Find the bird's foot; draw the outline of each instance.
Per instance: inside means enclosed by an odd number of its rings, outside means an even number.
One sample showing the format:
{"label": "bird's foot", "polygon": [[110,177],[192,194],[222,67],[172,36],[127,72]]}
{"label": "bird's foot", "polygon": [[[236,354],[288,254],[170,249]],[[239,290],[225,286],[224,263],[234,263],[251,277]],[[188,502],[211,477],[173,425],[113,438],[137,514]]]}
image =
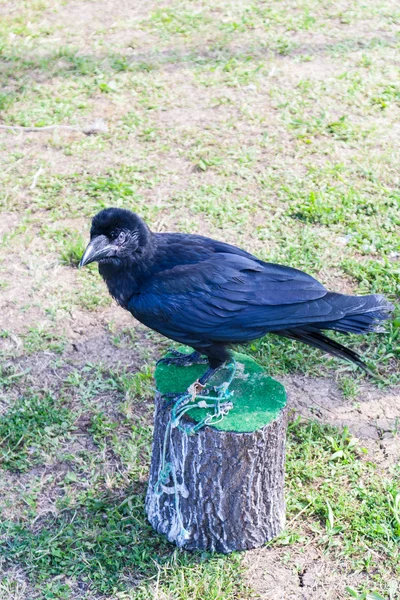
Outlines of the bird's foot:
{"label": "bird's foot", "polygon": [[168,350],[169,356],[161,359],[157,362],[157,365],[162,364],[168,365],[185,366],[190,366],[198,364],[203,364],[207,363],[207,357],[202,357],[200,353],[196,351],[192,353],[188,354],[180,352],[174,349]]}

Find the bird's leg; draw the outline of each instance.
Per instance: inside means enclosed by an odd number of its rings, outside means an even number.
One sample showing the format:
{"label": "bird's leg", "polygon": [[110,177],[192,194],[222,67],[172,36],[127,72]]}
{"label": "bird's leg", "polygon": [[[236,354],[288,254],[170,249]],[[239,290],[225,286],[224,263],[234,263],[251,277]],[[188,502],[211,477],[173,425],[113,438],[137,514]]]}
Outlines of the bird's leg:
{"label": "bird's leg", "polygon": [[183,353],[178,351],[174,349],[168,351],[171,356],[168,356],[159,360],[157,364],[173,365],[180,366],[190,366],[198,364],[203,364],[207,362],[206,358],[201,356],[199,352],[195,351],[189,354]]}
{"label": "bird's leg", "polygon": [[213,375],[221,367],[215,368],[210,368],[212,367],[208,368],[206,372],[198,379],[196,383],[199,383],[201,387],[202,386],[204,387],[205,385]]}
{"label": "bird's leg", "polygon": [[[168,399],[164,407],[170,406],[175,401],[177,401],[185,395],[190,394],[193,398],[197,395],[208,395],[212,391],[216,392],[218,399],[225,399],[230,396],[229,389],[236,373],[236,362],[233,358],[229,362],[222,363],[222,365],[215,368],[208,368],[204,374],[197,380],[183,393],[176,393],[172,392],[163,394],[163,397]],[[226,381],[210,389],[204,390],[207,383],[214,374],[221,369],[229,369],[231,373]]]}

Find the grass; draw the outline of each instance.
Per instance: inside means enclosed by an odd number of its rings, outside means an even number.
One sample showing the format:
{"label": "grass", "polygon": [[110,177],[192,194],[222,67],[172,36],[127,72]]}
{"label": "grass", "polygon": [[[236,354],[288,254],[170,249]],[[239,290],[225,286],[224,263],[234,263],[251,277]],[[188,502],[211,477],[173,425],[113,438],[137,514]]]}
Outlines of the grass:
{"label": "grass", "polygon": [[0,287],[2,292],[0,318],[0,513],[0,598],[145,599],[149,598],[239,600],[254,597],[242,558],[181,553],[149,530],[143,508],[150,453],[154,362],[170,343],[135,323],[112,303],[94,265],[81,272],[76,268],[88,238],[91,216],[110,204],[136,210],[156,230],[197,232],[240,245],[263,259],[304,269],[335,291],[347,293],[383,293],[396,304],[395,318],[384,335],[336,337],[359,352],[383,377],[375,383],[348,365],[291,341],[269,336],[245,348],[272,374],[295,384],[336,391],[331,410],[338,417],[337,397],[353,408],[353,424],[363,418],[379,439],[355,440],[350,433],[319,423],[294,421],[289,430],[287,468],[288,528],[260,557],[275,556],[272,569],[303,573],[301,558],[317,551],[321,565],[328,563],[330,593],[342,599],[396,598],[399,592],[399,469],[390,451],[398,446],[398,410],[394,408],[400,376],[400,240],[397,127],[400,118],[398,10],[388,0],[368,1],[343,9],[330,3],[311,0],[236,3],[174,0],[162,6],[156,1],[139,8],[94,0],[79,7],[56,0],[4,3],[0,29],[0,117],[3,124],[30,126],[61,124],[83,126],[99,116],[108,122],[108,133],[91,136],[60,130],[44,133],[0,132]]}
{"label": "grass", "polygon": [[[379,553],[383,561],[397,557],[400,534],[399,508],[400,492],[399,471],[393,477],[383,480],[377,475],[375,465],[361,460],[363,450],[345,428],[341,435],[334,429],[311,423],[305,426],[292,425],[289,440],[289,455],[287,469],[290,503],[288,510],[294,517],[300,509],[313,518],[312,529],[321,532],[320,544],[334,553],[342,560],[351,559],[353,568],[358,569],[374,570],[376,566],[375,559],[372,567],[370,550]],[[392,579],[398,578],[397,559],[393,563]],[[374,573],[373,578],[379,580],[379,571]],[[309,489],[307,483],[312,483],[313,489]]]}
{"label": "grass", "polygon": [[53,398],[45,396],[41,398],[34,396],[26,398],[19,398],[0,421],[0,465],[6,469],[20,472],[25,471],[37,463],[44,452],[48,453],[55,440],[61,435],[66,435],[71,427],[71,416],[68,410],[62,407]]}

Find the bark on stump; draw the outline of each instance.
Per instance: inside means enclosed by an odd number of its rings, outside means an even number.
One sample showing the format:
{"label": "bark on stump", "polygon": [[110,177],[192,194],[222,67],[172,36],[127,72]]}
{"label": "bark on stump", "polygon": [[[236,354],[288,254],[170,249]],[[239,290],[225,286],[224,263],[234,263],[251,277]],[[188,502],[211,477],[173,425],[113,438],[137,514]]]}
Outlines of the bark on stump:
{"label": "bark on stump", "polygon": [[[166,407],[161,394],[171,391],[183,391],[204,372],[204,366],[179,367],[160,364],[155,373],[157,388],[155,403],[154,432],[150,475],[146,501],[146,510],[149,521],[157,532],[167,535],[168,540],[186,549],[211,550],[225,553],[258,547],[278,535],[285,524],[284,470],[287,417],[286,394],[283,385],[266,375],[261,367],[251,357],[236,353],[237,373],[231,385],[233,409],[219,423],[199,429],[193,436],[173,427],[165,445],[164,440],[170,423],[171,407]],[[183,417],[184,422],[200,422],[211,409],[197,408],[189,412],[191,418]],[[172,468],[162,484],[157,486],[163,463],[163,450]],[[219,378],[226,378],[226,371],[218,374]]]}

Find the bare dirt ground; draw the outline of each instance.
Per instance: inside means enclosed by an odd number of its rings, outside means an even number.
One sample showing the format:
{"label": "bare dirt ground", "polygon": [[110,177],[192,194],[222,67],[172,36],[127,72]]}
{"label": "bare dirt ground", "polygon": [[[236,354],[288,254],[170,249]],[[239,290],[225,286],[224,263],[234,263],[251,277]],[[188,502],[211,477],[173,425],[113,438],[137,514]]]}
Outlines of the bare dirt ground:
{"label": "bare dirt ground", "polygon": [[334,380],[320,379],[316,381],[310,378],[302,377],[285,377],[283,381],[289,393],[295,413],[307,419],[313,419],[342,428],[347,426],[351,433],[359,439],[362,445],[368,448],[368,457],[383,467],[389,467],[398,463],[400,459],[400,440],[397,432],[398,428],[398,411],[400,396],[397,388],[379,390],[372,384],[363,384],[360,388],[357,400],[346,400]]}
{"label": "bare dirt ground", "polygon": [[363,579],[357,574],[343,572],[343,567],[330,560],[316,547],[308,544],[301,553],[288,551],[282,558],[282,552],[271,549],[267,552],[263,549],[250,551],[243,560],[248,568],[247,578],[257,593],[259,598],[266,600],[318,600],[322,598],[326,600],[335,600],[348,597],[339,591],[347,585],[351,585],[356,589]]}

